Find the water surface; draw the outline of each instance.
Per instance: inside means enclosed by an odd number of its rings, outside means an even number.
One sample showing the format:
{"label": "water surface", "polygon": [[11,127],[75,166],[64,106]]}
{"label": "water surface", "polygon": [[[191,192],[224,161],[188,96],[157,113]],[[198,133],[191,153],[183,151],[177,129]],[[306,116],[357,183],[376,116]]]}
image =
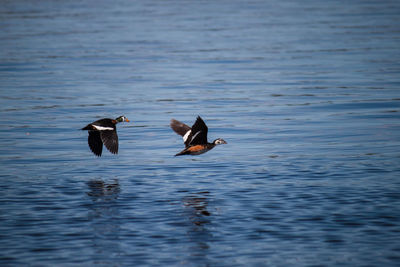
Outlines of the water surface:
{"label": "water surface", "polygon": [[[86,1],[4,1],[0,7],[0,260],[2,266],[365,266],[398,266],[400,259],[400,52],[400,4],[396,1],[242,1]],[[209,140],[222,137],[229,143],[197,157],[172,157],[183,148],[182,139],[169,129],[169,119],[175,118],[191,125],[200,114],[209,126]],[[120,147],[118,156],[104,150],[101,158],[94,156],[87,147],[87,133],[78,129],[97,119],[125,115],[134,122],[118,124]]]}

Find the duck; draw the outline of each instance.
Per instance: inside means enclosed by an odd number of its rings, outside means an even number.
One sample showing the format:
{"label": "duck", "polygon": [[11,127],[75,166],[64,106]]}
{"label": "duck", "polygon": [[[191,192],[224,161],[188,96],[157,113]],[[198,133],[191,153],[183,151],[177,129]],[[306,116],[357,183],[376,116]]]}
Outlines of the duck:
{"label": "duck", "polygon": [[181,136],[182,136],[185,145],[185,149],[175,155],[175,156],[188,155],[199,155],[207,152],[215,147],[215,146],[223,144],[227,144],[227,142],[221,138],[217,138],[211,144],[207,140],[208,127],[199,115],[192,127],[174,119],[171,119],[170,126],[174,132]]}
{"label": "duck", "polygon": [[94,154],[99,157],[102,155],[103,144],[112,154],[118,154],[118,137],[116,129],[116,124],[122,122],[131,122],[128,118],[124,116],[120,116],[115,119],[105,118],[90,123],[80,130],[88,130],[88,143],[89,147]]}

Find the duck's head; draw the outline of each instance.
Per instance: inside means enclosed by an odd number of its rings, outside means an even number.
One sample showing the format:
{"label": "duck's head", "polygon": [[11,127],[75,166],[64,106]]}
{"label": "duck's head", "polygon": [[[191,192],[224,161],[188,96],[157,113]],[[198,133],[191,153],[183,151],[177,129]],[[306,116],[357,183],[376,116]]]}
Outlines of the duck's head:
{"label": "duck's head", "polygon": [[130,121],[127,117],[123,116],[120,116],[114,120],[118,121],[117,122],[117,123],[122,122],[130,122]]}
{"label": "duck's head", "polygon": [[217,138],[219,139],[215,139],[213,142],[214,146],[215,145],[227,144],[227,142],[221,138]]}

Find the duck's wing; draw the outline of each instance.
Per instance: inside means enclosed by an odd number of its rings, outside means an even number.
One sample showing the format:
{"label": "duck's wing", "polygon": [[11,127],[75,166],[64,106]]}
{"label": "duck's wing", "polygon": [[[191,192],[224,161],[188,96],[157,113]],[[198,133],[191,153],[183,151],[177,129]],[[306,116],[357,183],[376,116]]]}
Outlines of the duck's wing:
{"label": "duck's wing", "polygon": [[171,119],[170,126],[173,130],[173,131],[182,136],[184,136],[187,132],[191,130],[191,128],[187,125],[181,122],[174,119]]}
{"label": "duck's wing", "polygon": [[102,153],[103,144],[100,136],[100,132],[96,131],[89,131],[88,140],[88,144],[91,150],[96,156],[100,157]]}
{"label": "duck's wing", "polygon": [[181,122],[174,119],[171,119],[170,126],[174,131],[175,132],[183,137],[183,141],[187,147],[190,142],[191,138],[189,138],[191,132],[191,128],[187,125]]}
{"label": "duck's wing", "polygon": [[188,137],[188,146],[204,144],[207,144],[207,140],[208,128],[205,123],[200,116],[198,116],[196,121],[193,125],[190,133]]}
{"label": "duck's wing", "polygon": [[100,136],[102,141],[105,146],[111,153],[116,154],[118,153],[118,136],[116,130],[104,130],[100,131]]}

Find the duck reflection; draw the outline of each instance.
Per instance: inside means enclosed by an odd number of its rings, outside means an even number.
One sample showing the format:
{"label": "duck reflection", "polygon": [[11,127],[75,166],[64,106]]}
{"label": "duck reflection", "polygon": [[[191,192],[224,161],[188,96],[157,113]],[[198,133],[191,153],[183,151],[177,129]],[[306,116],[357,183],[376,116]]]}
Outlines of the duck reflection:
{"label": "duck reflection", "polygon": [[93,200],[96,201],[100,199],[109,199],[107,200],[117,199],[120,192],[120,186],[118,180],[119,179],[114,179],[111,183],[107,183],[102,180],[92,180],[87,183],[90,190],[91,191],[87,192],[88,196],[92,197]]}
{"label": "duck reflection", "polygon": [[89,207],[88,217],[92,231],[91,235],[91,239],[93,246],[93,262],[98,263],[113,264],[113,259],[111,255],[116,255],[120,253],[120,231],[121,233],[120,224],[120,209],[118,203],[118,199],[120,192],[120,187],[118,179],[114,179],[109,182],[106,182],[101,179],[98,179],[87,182],[88,190],[87,195],[91,198],[91,202],[88,207]]}
{"label": "duck reflection", "polygon": [[212,214],[207,210],[208,202],[207,196],[209,195],[209,192],[200,192],[189,196],[185,197],[182,201],[186,209],[186,211],[189,215],[189,219],[194,225],[201,226],[210,222],[208,217]]}
{"label": "duck reflection", "polygon": [[191,194],[184,198],[182,200],[185,210],[184,212],[191,223],[192,227],[189,227],[187,232],[189,240],[192,244],[190,247],[190,256],[192,260],[201,261],[207,264],[208,260],[207,258],[209,246],[208,242],[209,243],[212,239],[212,235],[210,231],[207,226],[211,223],[211,213],[208,209],[209,199],[209,192],[205,191]]}

